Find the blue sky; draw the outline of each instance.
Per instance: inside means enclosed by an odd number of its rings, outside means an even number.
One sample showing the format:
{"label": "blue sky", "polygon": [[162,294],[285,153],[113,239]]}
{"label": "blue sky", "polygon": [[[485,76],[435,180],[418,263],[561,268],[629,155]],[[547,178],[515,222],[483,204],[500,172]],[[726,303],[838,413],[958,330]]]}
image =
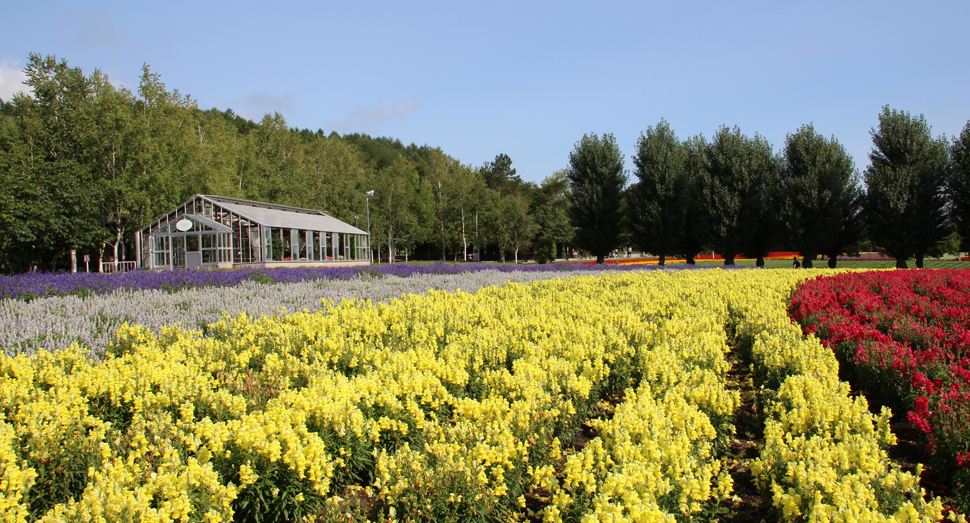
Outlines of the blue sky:
{"label": "blue sky", "polygon": [[201,108],[228,108],[257,121],[265,114],[278,110],[292,127],[396,137],[405,143],[436,145],[465,164],[476,166],[507,153],[522,179],[537,182],[568,164],[568,154],[585,132],[614,133],[630,168],[638,135],[664,117],[681,139],[701,133],[709,138],[721,125],[738,126],[745,135],[762,134],[780,151],[786,135],[811,122],[821,134],[838,138],[862,171],[868,164],[871,130],[883,105],[925,116],[936,134],[957,135],[970,117],[970,1],[667,2],[295,2],[78,2],[37,0],[5,3],[0,20],[0,99],[20,89],[21,72],[30,52],[57,56],[89,73],[98,67],[116,83],[135,89],[144,62],[171,88],[192,96]]}

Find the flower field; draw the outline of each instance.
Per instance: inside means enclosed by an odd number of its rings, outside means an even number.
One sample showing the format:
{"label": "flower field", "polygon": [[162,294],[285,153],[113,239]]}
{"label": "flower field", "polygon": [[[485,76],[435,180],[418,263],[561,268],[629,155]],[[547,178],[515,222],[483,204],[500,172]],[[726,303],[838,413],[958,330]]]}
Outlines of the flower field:
{"label": "flower field", "polygon": [[805,326],[806,331],[815,332],[856,370],[857,379],[865,386],[881,393],[908,411],[908,420],[925,435],[928,453],[934,456],[935,469],[951,483],[952,494],[970,506],[970,275],[965,271],[897,271],[847,274],[807,282],[792,298],[791,315]]}
{"label": "flower field", "polygon": [[110,274],[90,273],[61,274],[37,272],[24,273],[11,276],[0,275],[0,299],[14,299],[29,300],[42,297],[75,295],[82,297],[112,293],[118,291],[151,290],[175,291],[187,288],[232,287],[251,280],[262,283],[294,283],[312,280],[346,280],[366,276],[388,276],[409,277],[419,275],[454,275],[488,271],[507,273],[598,272],[608,268],[575,264],[525,265],[504,265],[472,263],[453,264],[437,262],[428,265],[398,264],[370,266],[303,268],[256,268],[228,270],[136,271]]}
{"label": "flower field", "polygon": [[[278,282],[235,277],[222,285],[205,285],[201,277],[214,278],[220,273],[213,271],[187,271],[182,280],[194,282],[172,290],[151,286],[155,273],[141,273],[143,289],[116,287],[109,292],[83,296],[72,295],[39,297],[28,301],[16,299],[0,300],[0,345],[6,355],[29,354],[38,350],[64,349],[76,344],[89,351],[91,357],[100,357],[116,331],[126,323],[140,325],[155,333],[166,327],[179,325],[184,328],[205,330],[209,324],[244,313],[253,317],[278,315],[298,311],[314,312],[323,310],[328,301],[339,303],[346,298],[385,302],[403,295],[423,293],[431,289],[453,292],[459,289],[473,292],[483,287],[503,284],[510,281],[523,283],[561,277],[562,271],[546,270],[499,270],[480,265],[471,267],[441,264],[421,267],[412,273],[384,268],[382,272],[346,271],[345,277],[321,277],[318,270],[289,269],[268,271]],[[72,275],[46,275],[63,277]]]}
{"label": "flower field", "polygon": [[[98,361],[84,348],[36,352],[0,359],[0,398],[6,418],[0,422],[0,510],[4,521],[589,521],[714,521],[724,514],[735,496],[724,445],[734,437],[733,417],[741,398],[727,383],[731,345],[738,345],[766,390],[765,443],[750,469],[773,505],[771,518],[787,521],[941,521],[943,507],[938,499],[925,499],[916,478],[890,462],[884,449],[895,439],[888,428],[889,411],[872,415],[864,398],[850,396],[833,353],[787,318],[787,301],[797,283],[820,272],[718,270],[613,272],[480,287],[475,293],[432,291],[382,302],[354,300],[326,304],[323,310],[279,316],[235,315],[196,330],[123,325]],[[590,436],[583,446],[574,444],[583,432]]]}

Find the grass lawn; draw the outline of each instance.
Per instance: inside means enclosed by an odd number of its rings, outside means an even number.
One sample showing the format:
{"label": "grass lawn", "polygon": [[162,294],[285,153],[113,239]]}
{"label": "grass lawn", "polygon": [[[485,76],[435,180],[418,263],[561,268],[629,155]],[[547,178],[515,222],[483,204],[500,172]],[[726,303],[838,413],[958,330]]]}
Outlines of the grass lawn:
{"label": "grass lawn", "polygon": [[[880,268],[891,269],[895,267],[895,260],[839,260],[837,268]],[[970,261],[939,260],[925,259],[923,268],[932,269],[970,269]],[[780,259],[778,260],[765,260],[765,268],[792,268],[792,259]],[[723,267],[723,260],[699,260],[696,265],[702,267]],[[755,259],[736,259],[734,265],[744,267],[755,267]],[[408,265],[430,265],[443,262],[439,260],[409,260]],[[828,268],[827,260],[817,260],[813,268]],[[668,260],[666,266],[671,267],[685,264],[683,262],[672,262]],[[500,262],[487,261],[478,263],[499,266],[504,265]],[[607,265],[618,260],[622,263],[626,258],[607,259]],[[908,263],[909,268],[915,268],[915,260],[910,259]],[[581,263],[576,260],[560,261],[556,263]],[[445,263],[460,265],[466,262],[454,262],[448,259]],[[510,258],[505,265],[514,265]],[[388,265],[385,263],[374,263],[373,265]],[[654,262],[644,265],[648,266],[657,264]],[[520,265],[525,265],[525,262],[520,262]],[[529,264],[535,263],[530,261]]]}
{"label": "grass lawn", "polygon": [[[890,269],[895,267],[895,260],[838,260],[837,268],[883,268]],[[938,260],[932,260],[926,259],[924,263],[924,268],[931,269],[970,269],[970,261]],[[792,262],[789,258],[784,260],[765,260],[765,268],[792,268]],[[697,262],[697,266],[723,266],[723,261],[708,261]],[[745,260],[735,260],[737,266],[755,266],[755,260]],[[827,260],[819,260],[814,263],[814,268],[828,268]],[[908,260],[908,268],[915,268],[915,260]]]}

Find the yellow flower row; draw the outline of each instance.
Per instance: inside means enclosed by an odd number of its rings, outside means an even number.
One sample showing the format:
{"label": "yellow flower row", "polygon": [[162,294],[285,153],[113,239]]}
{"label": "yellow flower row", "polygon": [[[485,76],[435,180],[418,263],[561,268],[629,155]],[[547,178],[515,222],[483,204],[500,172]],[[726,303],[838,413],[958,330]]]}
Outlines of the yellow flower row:
{"label": "yellow flower row", "polygon": [[713,456],[713,446],[719,429],[723,435],[733,434],[733,427],[727,422],[739,404],[739,394],[725,389],[725,378],[729,366],[724,355],[729,351],[724,326],[727,315],[727,303],[720,294],[717,283],[721,276],[716,271],[685,278],[656,278],[649,282],[650,293],[632,282],[624,305],[635,310],[653,310],[637,346],[637,371],[641,376],[639,387],[627,389],[623,403],[617,406],[612,418],[590,423],[598,434],[580,453],[567,457],[561,488],[552,483],[553,503],[545,510],[546,521],[558,521],[563,514],[576,511],[576,504],[581,502],[580,516],[585,521],[675,521],[675,516],[692,517],[731,493],[732,483],[721,460]]}
{"label": "yellow flower row", "polygon": [[772,278],[747,283],[761,300],[734,302],[732,308],[738,342],[749,352],[756,372],[769,385],[777,389],[770,401],[765,427],[765,446],[750,468],[762,487],[770,490],[774,504],[785,521],[840,522],[901,521],[939,521],[943,518],[941,500],[924,501],[924,493],[918,484],[918,477],[903,471],[889,460],[884,448],[896,442],[889,428],[890,411],[884,407],[879,415],[871,414],[864,396],[850,397],[848,384],[838,381],[838,360],[813,336],[804,336],[799,327],[787,318],[786,309],[791,290],[804,276],[798,271],[773,271]]}

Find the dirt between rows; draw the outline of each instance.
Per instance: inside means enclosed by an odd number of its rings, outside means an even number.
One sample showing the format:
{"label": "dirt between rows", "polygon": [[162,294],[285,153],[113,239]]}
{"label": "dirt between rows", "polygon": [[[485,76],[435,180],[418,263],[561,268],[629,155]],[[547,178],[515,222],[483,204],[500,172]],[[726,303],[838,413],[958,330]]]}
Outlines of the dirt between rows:
{"label": "dirt between rows", "polygon": [[[780,520],[778,512],[772,505],[770,497],[757,488],[750,467],[751,461],[758,457],[764,442],[764,399],[749,365],[733,350],[728,359],[732,366],[728,374],[728,389],[739,391],[741,402],[734,414],[735,435],[720,451],[719,455],[725,462],[734,483],[733,496],[718,507],[717,521],[724,523],[762,523]],[[905,410],[895,408],[891,421],[891,429],[897,437],[897,444],[888,450],[889,457],[905,471],[914,472],[918,464],[926,465],[928,458],[925,452],[925,446],[913,425],[907,421]],[[541,510],[549,504],[550,493],[540,488],[534,488],[526,493],[525,520],[536,523],[542,522]],[[345,493],[350,502],[372,517],[377,515],[373,501],[362,489]],[[588,423],[582,426],[569,445],[574,452],[580,452],[590,441],[599,435]],[[605,399],[607,407],[593,413],[592,419],[611,419],[614,407],[625,400],[620,393]],[[928,492],[937,495],[945,494],[945,488],[934,483],[932,469],[925,469],[921,483]],[[872,413],[877,414],[883,405],[879,398],[853,386],[851,394],[866,397]],[[565,464],[565,456],[556,471],[561,473]]]}

